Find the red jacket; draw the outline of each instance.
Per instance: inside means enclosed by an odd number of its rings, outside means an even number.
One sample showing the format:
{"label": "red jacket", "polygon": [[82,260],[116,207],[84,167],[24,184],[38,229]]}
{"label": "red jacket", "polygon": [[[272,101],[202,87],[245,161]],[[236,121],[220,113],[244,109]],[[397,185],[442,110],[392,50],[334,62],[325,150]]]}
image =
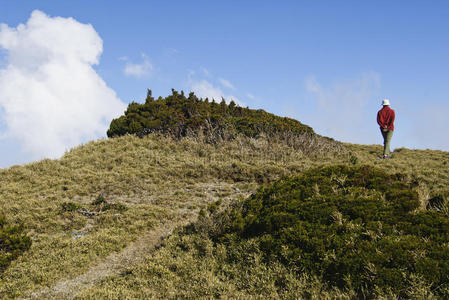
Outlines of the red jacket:
{"label": "red jacket", "polygon": [[393,109],[392,110],[389,106],[385,106],[380,110],[378,111],[377,118],[377,122],[379,125],[381,129],[385,127],[387,127],[389,130],[394,131],[394,127],[395,113]]}

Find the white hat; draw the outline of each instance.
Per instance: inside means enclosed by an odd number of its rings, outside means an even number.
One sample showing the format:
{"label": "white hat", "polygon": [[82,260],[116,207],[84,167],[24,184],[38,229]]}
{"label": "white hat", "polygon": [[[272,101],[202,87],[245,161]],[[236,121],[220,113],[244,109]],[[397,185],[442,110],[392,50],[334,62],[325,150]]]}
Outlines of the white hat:
{"label": "white hat", "polygon": [[387,106],[385,105],[389,106],[390,104],[389,99],[383,99],[382,104],[382,105]]}

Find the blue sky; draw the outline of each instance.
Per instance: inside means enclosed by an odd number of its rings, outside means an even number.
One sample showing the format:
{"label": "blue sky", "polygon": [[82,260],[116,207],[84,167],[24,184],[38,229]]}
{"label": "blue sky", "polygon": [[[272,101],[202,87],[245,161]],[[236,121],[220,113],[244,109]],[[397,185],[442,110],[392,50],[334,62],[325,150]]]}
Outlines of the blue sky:
{"label": "blue sky", "polygon": [[[382,99],[388,97],[397,116],[396,128],[392,141],[392,148],[449,149],[449,2],[445,1],[137,1],[24,1],[0,0],[0,44],[0,168],[48,157],[56,158],[72,147],[103,136],[111,119],[119,115],[130,101],[142,101],[149,87],[155,96],[167,96],[173,88],[188,92],[192,90],[201,96],[233,98],[242,105],[266,110],[279,115],[292,117],[313,127],[317,133],[347,142],[379,145],[382,141],[375,119]],[[51,32],[47,35],[38,30],[40,26]]]}

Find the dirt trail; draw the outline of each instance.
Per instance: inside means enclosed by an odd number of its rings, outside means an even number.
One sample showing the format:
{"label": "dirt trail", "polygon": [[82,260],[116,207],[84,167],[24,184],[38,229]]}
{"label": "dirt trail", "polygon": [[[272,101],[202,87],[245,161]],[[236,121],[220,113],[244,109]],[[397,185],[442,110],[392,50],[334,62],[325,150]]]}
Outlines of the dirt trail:
{"label": "dirt trail", "polygon": [[81,291],[90,287],[97,282],[109,276],[117,274],[128,267],[137,263],[143,259],[147,253],[150,253],[165,237],[169,236],[176,227],[186,224],[194,219],[192,216],[181,221],[175,222],[169,222],[160,225],[142,235],[139,239],[135,241],[118,253],[111,254],[85,273],[74,278],[61,281],[57,283],[53,286],[33,293],[24,299],[72,299]]}

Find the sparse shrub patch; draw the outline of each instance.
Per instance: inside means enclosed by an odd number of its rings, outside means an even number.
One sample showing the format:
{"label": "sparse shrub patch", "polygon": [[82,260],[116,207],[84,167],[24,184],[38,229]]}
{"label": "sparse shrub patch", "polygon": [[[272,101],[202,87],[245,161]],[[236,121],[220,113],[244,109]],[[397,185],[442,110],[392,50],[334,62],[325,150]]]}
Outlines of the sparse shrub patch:
{"label": "sparse shrub patch", "polygon": [[100,211],[114,210],[122,212],[127,210],[127,206],[125,204],[119,203],[109,203],[106,199],[103,193],[101,193],[96,199],[91,202],[91,204],[96,210],[102,212]]}
{"label": "sparse shrub patch", "polygon": [[91,205],[97,206],[98,205],[105,204],[106,202],[106,200],[102,192],[96,199],[91,202]]}
{"label": "sparse shrub patch", "polygon": [[31,240],[23,231],[23,227],[18,225],[11,225],[7,224],[6,218],[0,213],[0,274],[9,266],[12,261],[16,259],[31,247]]}

